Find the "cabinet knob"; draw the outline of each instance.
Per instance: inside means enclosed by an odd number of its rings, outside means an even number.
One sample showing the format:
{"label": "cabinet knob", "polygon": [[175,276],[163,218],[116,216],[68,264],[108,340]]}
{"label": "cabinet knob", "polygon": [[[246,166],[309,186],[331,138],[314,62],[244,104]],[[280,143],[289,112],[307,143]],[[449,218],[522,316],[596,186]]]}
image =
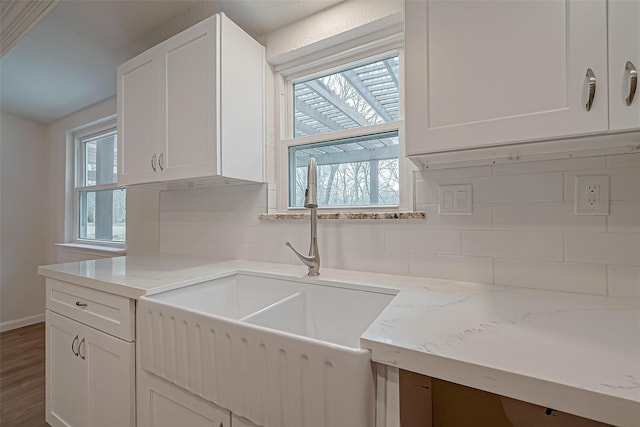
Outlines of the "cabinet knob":
{"label": "cabinet knob", "polygon": [[76,301],[75,304],[78,307],[85,308],[89,305],[87,303],[83,303],[79,301]]}
{"label": "cabinet knob", "polygon": [[164,153],[161,153],[158,158],[158,164],[161,171],[165,170],[164,169],[163,165],[163,161]]}
{"label": "cabinet knob", "polygon": [[585,106],[587,111],[591,111],[591,110],[595,96],[596,90],[596,78],[594,73],[592,69],[588,67],[586,74],[587,79],[588,77],[588,100]]}
{"label": "cabinet knob", "polygon": [[634,99],[637,87],[637,71],[634,65],[631,61],[627,61],[625,68],[625,70],[629,72],[629,92],[628,96],[625,100],[627,106],[631,106]]}
{"label": "cabinet knob", "polygon": [[77,342],[79,338],[79,337],[77,334],[72,342],[71,346],[72,352],[75,356],[78,356],[79,354],[79,352],[75,350],[75,348],[74,347]]}
{"label": "cabinet knob", "polygon": [[156,154],[154,153],[151,159],[151,166],[154,172],[156,172]]}

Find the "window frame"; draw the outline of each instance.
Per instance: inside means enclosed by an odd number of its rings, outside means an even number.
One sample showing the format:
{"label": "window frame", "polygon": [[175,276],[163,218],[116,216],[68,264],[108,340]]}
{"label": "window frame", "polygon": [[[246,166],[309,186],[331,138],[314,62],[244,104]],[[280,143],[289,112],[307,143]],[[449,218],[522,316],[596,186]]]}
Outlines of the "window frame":
{"label": "window frame", "polygon": [[[80,237],[80,220],[81,216],[80,211],[81,206],[80,199],[81,192],[92,191],[125,189],[124,186],[118,185],[117,180],[112,183],[95,185],[83,185],[85,173],[86,160],[83,140],[108,134],[115,133],[117,138],[117,123],[115,117],[95,125],[89,125],[73,132],[72,181],[72,188],[73,230],[71,234],[71,243],[75,244],[100,247],[122,249],[126,249],[126,236],[123,242],[89,239],[84,239]],[[116,139],[116,147],[119,146]]]}
{"label": "window frame", "polygon": [[[412,167],[405,157],[404,127],[404,41],[402,37],[390,38],[386,37],[343,50],[337,49],[337,54],[327,53],[336,51],[336,45],[326,51],[318,50],[312,56],[276,67],[275,85],[277,94],[276,113],[279,117],[279,126],[276,133],[276,155],[277,159],[276,172],[276,210],[280,212],[304,211],[305,207],[289,206],[290,178],[289,149],[294,146],[319,143],[392,131],[398,131],[399,151],[398,157],[399,175],[399,204],[393,205],[319,206],[319,210],[330,212],[351,211],[366,211],[373,212],[414,210],[412,193],[413,185],[410,171]],[[369,125],[360,127],[298,137],[294,137],[294,84],[398,55],[399,72],[398,78],[399,116],[397,121]]]}

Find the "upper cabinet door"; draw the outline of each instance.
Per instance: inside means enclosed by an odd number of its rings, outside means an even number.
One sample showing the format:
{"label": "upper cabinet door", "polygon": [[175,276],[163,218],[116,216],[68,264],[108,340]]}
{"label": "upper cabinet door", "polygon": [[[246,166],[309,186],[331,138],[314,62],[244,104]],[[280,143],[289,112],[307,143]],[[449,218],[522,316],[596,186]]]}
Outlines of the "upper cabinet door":
{"label": "upper cabinet door", "polygon": [[216,103],[217,60],[216,33],[217,21],[216,17],[204,21],[168,40],[159,46],[162,53],[163,69],[162,83],[163,92],[160,97],[161,120],[166,120],[161,128],[160,173],[159,180],[171,180],[214,175],[218,174],[217,167],[217,107]]}
{"label": "upper cabinet door", "polygon": [[[610,121],[610,130],[616,130],[635,129],[640,128],[640,97],[637,91],[637,73],[640,69],[640,1],[634,0],[609,0],[608,5],[609,33],[609,75],[610,97],[609,101]],[[634,76],[636,90],[634,94]]]}
{"label": "upper cabinet door", "polygon": [[[406,1],[406,141],[408,155],[446,151],[606,131],[608,127],[607,74],[607,26],[605,1],[539,0],[506,1],[502,0],[466,1]],[[589,102],[590,82],[594,93],[589,112],[586,106]]]}
{"label": "upper cabinet door", "polygon": [[159,153],[157,149],[159,136],[158,107],[159,69],[153,48],[119,67],[118,72],[117,104],[118,108],[118,183],[122,185],[155,181]]}

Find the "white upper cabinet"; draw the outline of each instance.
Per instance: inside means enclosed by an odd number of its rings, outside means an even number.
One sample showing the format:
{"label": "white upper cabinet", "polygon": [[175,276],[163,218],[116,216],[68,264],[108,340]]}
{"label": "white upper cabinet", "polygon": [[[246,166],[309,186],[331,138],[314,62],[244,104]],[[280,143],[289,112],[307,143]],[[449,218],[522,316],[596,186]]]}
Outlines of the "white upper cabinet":
{"label": "white upper cabinet", "polygon": [[[152,156],[157,155],[159,125],[158,102],[159,74],[160,68],[157,63],[157,59],[150,50],[123,65],[118,70],[118,138],[120,147],[118,149],[118,180],[121,184],[139,182],[147,182],[155,180],[156,173],[151,166]],[[125,140],[127,147],[122,147]]]}
{"label": "white upper cabinet", "polygon": [[640,128],[640,95],[633,90],[637,88],[637,72],[640,68],[640,0],[609,0],[608,5],[609,33],[609,83],[610,97],[609,101],[610,125],[610,130],[624,130]]}
{"label": "white upper cabinet", "polygon": [[254,181],[263,181],[264,103],[264,48],[221,13],[208,18],[118,67],[118,128],[119,132],[118,183],[123,185],[218,176]]}
{"label": "white upper cabinet", "polygon": [[408,155],[414,155],[602,132],[608,129],[607,58],[607,13],[605,1],[557,0],[549,1],[527,0],[517,1],[489,0],[449,1],[406,1],[406,143]]}

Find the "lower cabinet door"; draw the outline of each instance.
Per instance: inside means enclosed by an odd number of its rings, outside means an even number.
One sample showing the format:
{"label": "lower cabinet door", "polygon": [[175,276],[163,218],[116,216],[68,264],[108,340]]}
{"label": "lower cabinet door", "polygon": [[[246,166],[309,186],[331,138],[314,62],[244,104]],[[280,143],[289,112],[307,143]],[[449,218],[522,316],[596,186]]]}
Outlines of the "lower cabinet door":
{"label": "lower cabinet door", "polygon": [[135,426],[135,343],[121,340],[51,311],[47,310],[46,315],[46,420],[51,426],[80,427],[118,427]]}
{"label": "lower cabinet door", "polygon": [[174,427],[178,426],[201,427],[231,427],[231,416],[230,412],[185,391],[139,368],[137,378],[137,411],[138,427]]}
{"label": "lower cabinet door", "polygon": [[79,356],[87,364],[88,374],[88,387],[90,426],[94,427],[135,426],[135,342],[127,342],[84,325],[83,339],[86,341],[79,347]]}
{"label": "lower cabinet door", "polygon": [[81,324],[47,310],[46,315],[46,420],[52,427],[65,426],[89,426],[88,370],[87,365],[78,355],[78,349],[81,339]]}

